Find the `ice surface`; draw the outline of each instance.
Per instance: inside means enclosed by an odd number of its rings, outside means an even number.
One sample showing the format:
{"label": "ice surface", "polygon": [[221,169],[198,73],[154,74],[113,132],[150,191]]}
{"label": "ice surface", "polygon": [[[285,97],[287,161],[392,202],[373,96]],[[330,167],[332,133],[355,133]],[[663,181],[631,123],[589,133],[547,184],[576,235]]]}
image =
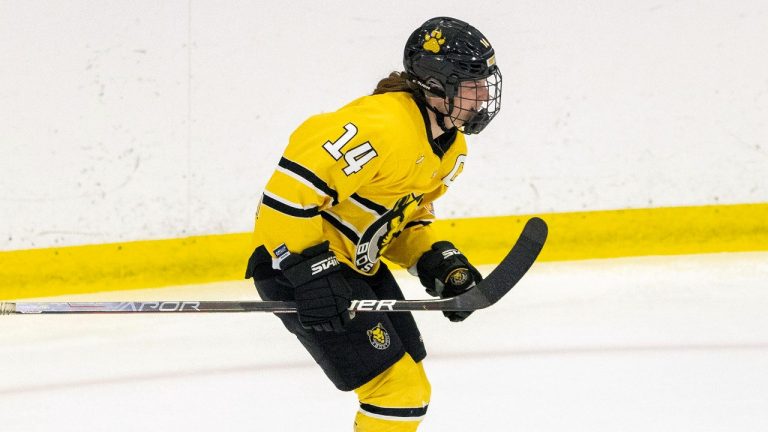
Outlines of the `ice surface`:
{"label": "ice surface", "polygon": [[[736,253],[728,254],[636,258],[536,264],[524,280],[499,303],[459,324],[451,323],[436,312],[418,313],[417,318],[430,353],[424,364],[433,386],[432,403],[420,431],[766,431],[768,426],[768,253]],[[355,394],[336,391],[294,338],[270,314],[9,316],[0,318],[0,423],[3,431],[182,431],[349,431],[357,405]],[[54,300],[258,299],[247,281],[60,298]],[[424,297],[417,280],[404,272],[397,273],[407,297]]]}

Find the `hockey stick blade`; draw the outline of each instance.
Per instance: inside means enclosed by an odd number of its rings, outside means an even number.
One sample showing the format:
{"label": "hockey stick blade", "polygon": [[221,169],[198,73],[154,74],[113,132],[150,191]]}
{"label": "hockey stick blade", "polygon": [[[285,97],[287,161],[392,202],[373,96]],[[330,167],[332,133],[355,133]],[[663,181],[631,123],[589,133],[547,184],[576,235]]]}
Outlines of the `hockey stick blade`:
{"label": "hockey stick blade", "polygon": [[[349,310],[357,312],[444,311],[465,311],[485,308],[497,302],[519,282],[536,260],[547,238],[547,225],[542,219],[534,217],[527,222],[520,236],[510,251],[498,266],[482,281],[459,296],[443,299],[409,300],[352,300]],[[146,301],[137,302],[0,302],[0,315],[21,314],[119,313],[226,312],[255,312],[296,313],[296,306],[294,302],[271,301]]]}

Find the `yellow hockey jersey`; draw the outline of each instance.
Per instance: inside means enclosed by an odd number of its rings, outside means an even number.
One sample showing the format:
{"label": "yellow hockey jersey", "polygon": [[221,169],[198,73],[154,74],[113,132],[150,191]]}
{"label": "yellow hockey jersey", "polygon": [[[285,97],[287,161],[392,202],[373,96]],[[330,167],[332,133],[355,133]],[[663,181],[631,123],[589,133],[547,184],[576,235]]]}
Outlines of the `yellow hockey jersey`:
{"label": "yellow hockey jersey", "polygon": [[429,224],[433,217],[432,202],[443,194],[461,172],[467,151],[463,134],[454,133],[455,138],[444,135],[439,140],[449,139],[446,146],[435,142],[428,127],[426,108],[415,101],[409,93],[394,92],[360,98],[336,111],[314,116],[305,121],[291,136],[286,149],[263,193],[256,217],[254,236],[255,246],[264,245],[273,257],[273,267],[279,268],[279,261],[291,252],[297,252],[326,240],[339,260],[361,273],[370,274],[376,273],[382,256],[406,268],[413,266],[421,255],[438,240]]}

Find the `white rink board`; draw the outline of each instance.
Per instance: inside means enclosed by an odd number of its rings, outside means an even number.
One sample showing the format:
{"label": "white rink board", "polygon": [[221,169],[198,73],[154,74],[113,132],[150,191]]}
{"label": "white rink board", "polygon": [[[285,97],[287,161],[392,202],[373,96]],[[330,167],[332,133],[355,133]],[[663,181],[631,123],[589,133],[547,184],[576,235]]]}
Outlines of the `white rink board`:
{"label": "white rink board", "polygon": [[469,158],[462,177],[437,207],[438,217],[462,217],[665,206],[768,202],[768,56],[764,55],[768,32],[768,2],[757,1],[695,0],[647,2],[594,0],[567,2],[552,0],[489,1],[475,6],[459,0],[414,3],[406,1],[365,2],[297,0],[277,7],[266,1],[231,3],[135,0],[36,2],[5,0],[0,15],[0,118],[0,148],[6,157],[0,158],[0,250],[114,242],[250,231],[258,197],[294,128],[310,114],[332,110],[371,90],[379,78],[399,68],[406,35],[430,16],[443,14],[463,18],[479,27],[494,44],[504,77],[503,110],[483,134],[471,140]]}
{"label": "white rink board", "polygon": [[[501,430],[542,431],[762,431],[768,429],[768,297],[764,282],[768,277],[768,252],[687,256],[653,257],[536,264],[530,274],[496,306],[477,313],[462,324],[451,324],[438,313],[420,313],[417,318],[429,351],[425,366],[433,386],[432,405],[420,431]],[[0,318],[0,416],[5,431],[183,430],[280,431],[311,430],[319,432],[349,430],[356,406],[355,394],[338,392],[274,316],[254,314],[159,316],[17,316]],[[70,300],[211,299],[253,299],[254,291],[244,282],[66,297]],[[416,279],[398,272],[407,297],[421,296]]]}

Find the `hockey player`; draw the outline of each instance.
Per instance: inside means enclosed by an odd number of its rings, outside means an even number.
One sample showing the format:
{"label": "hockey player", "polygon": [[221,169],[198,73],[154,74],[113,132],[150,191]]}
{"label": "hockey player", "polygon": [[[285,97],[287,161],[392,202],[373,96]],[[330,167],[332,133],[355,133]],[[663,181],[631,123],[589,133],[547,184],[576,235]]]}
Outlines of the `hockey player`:
{"label": "hockey player", "polygon": [[[416,274],[430,295],[444,298],[460,294],[481,280],[482,276],[450,242],[437,238],[430,225],[433,201],[445,193],[463,169],[468,149],[463,135],[480,133],[500,111],[501,77],[491,44],[477,29],[458,19],[439,17],[428,20],[411,34],[404,49],[404,72],[394,72],[379,82],[373,94],[356,100],[334,112],[313,116],[295,130],[275,171],[264,190],[257,214],[254,237],[257,246],[249,261],[246,277],[253,278],[261,298],[296,302],[298,314],[278,314],[287,329],[296,336],[339,390],[356,392],[361,405],[355,419],[355,432],[415,431],[427,411],[431,388],[421,363],[427,354],[421,336],[411,313],[349,313],[350,299],[403,299],[403,295],[389,269],[380,259],[384,257]],[[463,321],[471,312],[443,312],[453,322]]]}

